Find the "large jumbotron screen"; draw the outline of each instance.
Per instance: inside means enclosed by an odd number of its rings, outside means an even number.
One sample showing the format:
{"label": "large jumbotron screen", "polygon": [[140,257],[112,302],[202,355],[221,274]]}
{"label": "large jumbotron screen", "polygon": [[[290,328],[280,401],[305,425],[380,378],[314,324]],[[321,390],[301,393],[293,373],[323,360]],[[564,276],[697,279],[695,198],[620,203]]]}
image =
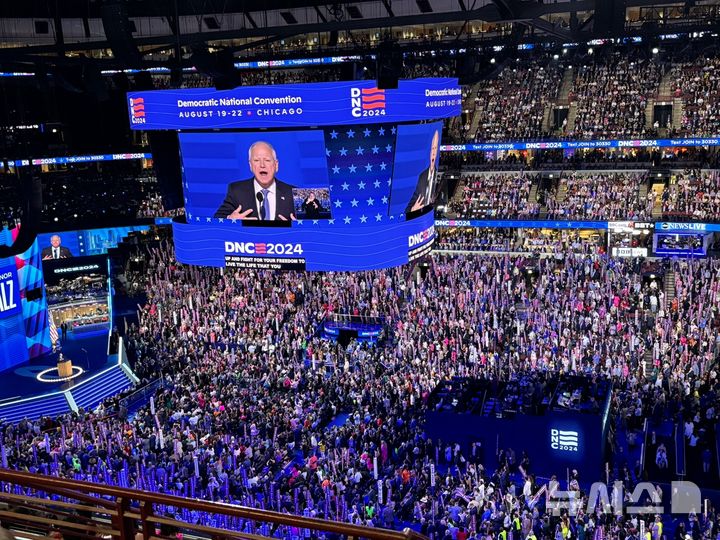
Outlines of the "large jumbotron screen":
{"label": "large jumbotron screen", "polygon": [[200,89],[129,93],[128,103],[131,126],[135,129],[178,129],[187,220],[174,222],[176,254],[181,262],[213,266],[321,270],[357,270],[400,265],[427,252],[434,238],[432,206],[442,186],[438,163],[443,124],[439,119],[459,114],[461,95],[455,79],[419,79],[401,82],[397,90],[379,90],[369,81],[261,87],[241,87],[227,91]]}

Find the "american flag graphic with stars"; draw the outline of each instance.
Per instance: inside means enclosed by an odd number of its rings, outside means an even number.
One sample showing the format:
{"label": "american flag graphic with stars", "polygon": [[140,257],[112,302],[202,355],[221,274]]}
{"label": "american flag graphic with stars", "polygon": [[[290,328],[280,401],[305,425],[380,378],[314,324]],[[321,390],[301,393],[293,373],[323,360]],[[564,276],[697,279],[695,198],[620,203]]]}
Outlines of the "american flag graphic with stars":
{"label": "american flag graphic with stars", "polygon": [[378,223],[399,220],[404,220],[404,216],[388,216],[388,211],[397,129],[395,125],[374,124],[367,126],[337,127],[325,129],[325,140],[328,168],[332,209],[331,225],[352,225]]}

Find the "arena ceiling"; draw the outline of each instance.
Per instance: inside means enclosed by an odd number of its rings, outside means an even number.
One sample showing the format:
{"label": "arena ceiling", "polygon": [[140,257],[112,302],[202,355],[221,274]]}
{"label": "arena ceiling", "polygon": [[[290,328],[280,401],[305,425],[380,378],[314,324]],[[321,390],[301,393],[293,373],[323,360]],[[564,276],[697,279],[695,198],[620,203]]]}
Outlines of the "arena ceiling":
{"label": "arena ceiling", "polygon": [[[525,33],[558,40],[578,40],[589,36],[621,34],[624,28],[626,10],[634,7],[673,6],[686,11],[699,5],[717,5],[717,0],[469,0],[357,0],[331,3],[307,0],[82,0],[24,0],[20,2],[3,2],[0,6],[0,63],[4,68],[10,64],[73,62],[73,57],[92,58],[107,65],[116,64],[150,66],[167,60],[162,56],[185,59],[200,47],[209,47],[210,52],[224,50],[234,55],[261,54],[269,49],[268,45],[291,39],[318,43],[317,54],[322,47],[342,53],[343,34],[370,32],[377,38],[397,40],[397,30],[405,28],[424,29],[420,32],[457,33],[468,40]],[[349,49],[357,48],[357,42],[349,42]]]}

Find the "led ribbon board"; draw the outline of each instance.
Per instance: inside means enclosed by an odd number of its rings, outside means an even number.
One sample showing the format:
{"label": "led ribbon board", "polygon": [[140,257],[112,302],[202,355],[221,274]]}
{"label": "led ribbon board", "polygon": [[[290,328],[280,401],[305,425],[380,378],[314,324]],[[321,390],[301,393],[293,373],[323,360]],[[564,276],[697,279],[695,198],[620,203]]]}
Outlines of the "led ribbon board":
{"label": "led ribbon board", "polygon": [[205,88],[132,92],[126,94],[131,129],[139,130],[278,128],[362,124],[377,122],[408,122],[457,116],[461,113],[462,92],[455,78],[425,78],[399,81],[398,89],[377,89],[374,81],[362,81],[262,86],[249,86],[220,91],[213,88]]}

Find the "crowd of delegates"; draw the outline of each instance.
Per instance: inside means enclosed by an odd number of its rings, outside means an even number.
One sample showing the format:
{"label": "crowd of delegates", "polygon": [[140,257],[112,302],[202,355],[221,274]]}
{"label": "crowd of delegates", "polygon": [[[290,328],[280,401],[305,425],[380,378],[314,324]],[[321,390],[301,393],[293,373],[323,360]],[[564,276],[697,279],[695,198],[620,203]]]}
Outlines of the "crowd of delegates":
{"label": "crowd of delegates", "polygon": [[450,210],[460,216],[467,218],[500,219],[504,218],[525,217],[529,218],[538,216],[540,207],[536,201],[530,201],[530,194],[533,183],[538,181],[536,175],[520,172],[512,173],[483,173],[463,175],[453,198],[450,203]]}
{"label": "crowd of delegates", "polygon": [[17,179],[13,175],[3,176],[0,176],[0,230],[3,228],[13,228],[22,218],[22,214],[21,207],[22,203],[18,193]]}
{"label": "crowd of delegates", "polygon": [[51,224],[60,223],[74,225],[97,225],[98,220],[125,220],[124,223],[135,218],[166,217],[177,215],[177,211],[166,210],[162,203],[156,178],[152,169],[141,169],[137,162],[113,162],[100,168],[70,168],[65,170],[43,173],[41,178],[43,186],[43,222]]}
{"label": "crowd of delegates", "polygon": [[543,125],[545,114],[545,105],[553,101],[557,96],[564,70],[556,63],[548,63],[536,60],[519,63],[511,63],[501,71],[497,77],[483,82],[480,86],[475,102],[474,115],[478,115],[475,140],[480,142],[500,140],[515,140],[536,139],[546,135]]}
{"label": "crowd of delegates", "polygon": [[675,135],[696,136],[715,136],[720,118],[718,111],[718,105],[720,101],[720,56],[706,57],[702,54],[697,60],[675,66],[672,71],[674,90],[674,97],[682,98],[684,109],[681,124],[675,131]]}
{"label": "crowd of delegates", "polygon": [[499,251],[506,252],[513,251],[517,243],[517,238],[516,231],[512,229],[481,228],[475,227],[471,228],[459,227],[436,228],[436,234],[435,249],[444,250],[477,251]]}
{"label": "crowd of delegates", "polygon": [[507,229],[468,227],[443,227],[436,230],[435,250],[464,251],[478,251],[521,252],[539,254],[575,253],[592,255],[605,253],[603,236],[589,231],[564,230],[560,231],[541,229]]}
{"label": "crowd of delegates", "polygon": [[575,138],[598,139],[611,139],[646,136],[646,108],[649,98],[656,96],[666,64],[647,59],[635,59],[631,56],[617,52],[605,60],[591,62],[577,67],[569,101],[576,101],[577,111],[574,128],[570,136]]}
{"label": "crowd of delegates", "polygon": [[581,231],[573,230],[562,230],[558,231],[539,229],[525,229],[520,233],[521,243],[520,251],[542,254],[574,253],[585,254],[604,254],[603,236],[587,231],[583,235]]}
{"label": "crowd of delegates", "polygon": [[641,187],[647,180],[647,173],[628,172],[582,173],[565,172],[560,179],[558,186],[547,199],[547,217],[553,219],[622,220],[647,219],[651,217],[654,203],[652,197],[641,195]]}
{"label": "crowd of delegates", "polygon": [[661,198],[662,202],[662,210],[664,217],[671,218],[715,221],[720,219],[720,177],[717,170],[696,170],[686,170],[675,175],[668,186],[663,190]]}
{"label": "crowd of delegates", "polygon": [[[303,69],[263,69],[243,70],[238,73],[238,84],[245,86],[319,82],[329,82],[339,80],[341,72],[337,69],[310,67]],[[182,75],[179,88],[201,88],[214,87],[214,79],[202,73],[187,73]],[[155,89],[162,89],[173,88],[174,84],[171,75],[154,74],[152,78]]]}
{"label": "crowd of delegates", "polygon": [[[533,443],[503,453],[496,467],[485,469],[477,455],[453,441],[429,440],[422,429],[427,398],[440,381],[463,376],[512,380],[527,373],[575,373],[614,380],[616,405],[634,405],[634,415],[664,418],[718,410],[719,390],[714,363],[718,347],[720,262],[707,259],[674,265],[676,298],[669,302],[656,281],[648,282],[638,262],[568,254],[564,259],[512,258],[508,256],[433,256],[425,279],[409,279],[404,268],[354,273],[280,273],[189,267],[175,263],[171,245],[148,249],[144,286],[148,297],[126,339],[136,372],[145,380],[160,376],[164,383],[150,404],[128,417],[112,399],[93,412],[4,427],[2,456],[12,465],[44,473],[246,505],[373,526],[400,527],[411,522],[433,539],[506,538],[508,533],[541,538],[625,538],[621,531],[637,531],[639,516],[621,518],[600,512],[562,517],[547,515],[541,491],[559,487],[533,475]],[[317,337],[316,325],[328,312],[387,317],[389,329],[381,345],[352,343],[346,347]],[[211,525],[245,527],[245,523],[218,521],[217,517],[159,506],[155,511]],[[305,536],[302,531],[245,529],[283,537]],[[630,489],[641,477],[631,470],[622,479]],[[645,372],[645,350],[652,351],[652,373]],[[586,496],[575,477],[566,488]],[[431,463],[436,465],[435,489],[429,476]],[[528,454],[521,464],[507,456]],[[662,527],[662,522],[650,518],[648,527]]]}
{"label": "crowd of delegates", "polygon": [[[344,74],[340,66],[329,67],[311,66],[306,66],[302,68],[274,68],[241,70],[238,74],[238,83],[244,86],[323,82],[341,81]],[[426,77],[446,77],[454,75],[454,59],[429,57],[408,57],[403,65],[401,77],[406,79]],[[214,79],[206,74],[198,73],[184,73],[180,79],[179,88],[205,88],[214,86]],[[153,85],[157,89],[164,89],[173,88],[175,84],[171,76],[166,74],[152,74]],[[360,78],[374,77],[374,73],[369,70],[355,69],[353,74],[355,79]]]}

